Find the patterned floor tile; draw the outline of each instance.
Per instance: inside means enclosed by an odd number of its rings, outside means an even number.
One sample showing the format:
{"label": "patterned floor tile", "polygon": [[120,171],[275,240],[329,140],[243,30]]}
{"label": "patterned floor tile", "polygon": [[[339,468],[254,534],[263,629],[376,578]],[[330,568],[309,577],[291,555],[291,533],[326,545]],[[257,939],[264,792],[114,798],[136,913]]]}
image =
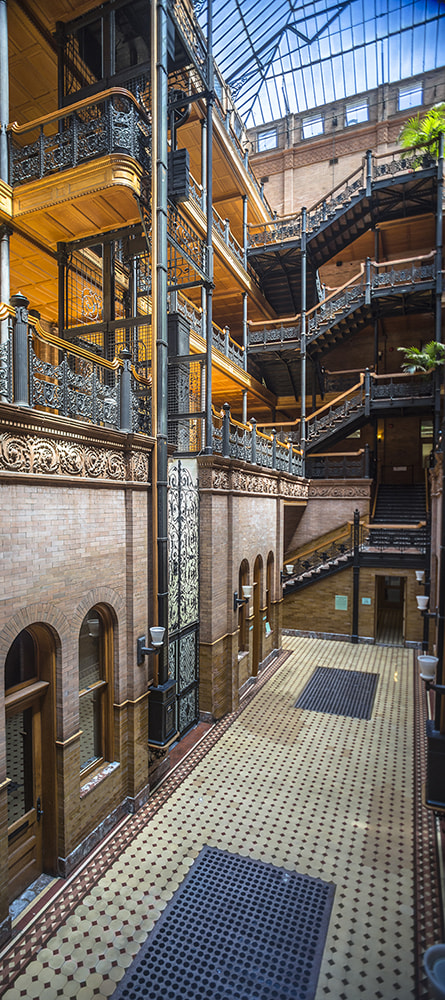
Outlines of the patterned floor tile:
{"label": "patterned floor tile", "polygon": [[[205,843],[336,883],[336,893],[317,991],[317,999],[426,1000],[428,995],[421,967],[421,955],[428,945],[443,939],[438,891],[434,816],[419,804],[424,770],[425,695],[417,676],[413,652],[399,647],[354,646],[339,642],[285,636],[286,657],[266,669],[237,712],[205,731],[199,743],[152,794],[146,806],[119,826],[66,883],[61,882],[33,920],[16,923],[17,936],[1,957],[1,996],[13,1000],[23,996],[72,997],[81,1000],[111,996],[126,969]],[[371,720],[353,719],[295,708],[295,703],[317,665],[380,674]]]}

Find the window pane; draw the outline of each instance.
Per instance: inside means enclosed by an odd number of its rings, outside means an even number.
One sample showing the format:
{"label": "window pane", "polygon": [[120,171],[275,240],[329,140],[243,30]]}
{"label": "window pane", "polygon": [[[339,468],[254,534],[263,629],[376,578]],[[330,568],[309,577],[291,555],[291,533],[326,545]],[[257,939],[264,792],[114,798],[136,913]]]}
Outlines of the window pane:
{"label": "window pane", "polygon": [[23,630],[14,641],[9,650],[6,658],[5,667],[5,691],[31,680],[37,676],[37,668],[35,650],[35,645],[31,635],[28,631]]}
{"label": "window pane", "polygon": [[148,62],[150,57],[150,39],[149,32],[150,20],[146,0],[134,1],[122,8],[115,11],[115,73],[127,68]]}
{"label": "window pane", "polygon": [[28,708],[23,712],[6,719],[6,757],[7,777],[11,780],[7,787],[8,801],[8,826],[10,826],[32,808],[33,802],[32,742],[32,709]]}
{"label": "window pane", "polygon": [[81,771],[85,769],[97,760],[101,758],[102,754],[101,717],[101,704],[103,688],[99,690],[89,691],[81,696],[79,704],[79,725],[81,730],[80,745],[80,767]]}
{"label": "window pane", "polygon": [[303,137],[304,139],[316,136],[323,134],[324,130],[324,122],[321,116],[316,117],[303,119]]}
{"label": "window pane", "polygon": [[399,110],[406,110],[421,105],[423,100],[423,95],[422,86],[414,88],[407,88],[399,91]]}
{"label": "window pane", "polygon": [[366,102],[364,103],[358,103],[353,105],[349,105],[346,110],[346,126],[353,125],[368,121],[368,106]]}
{"label": "window pane", "polygon": [[90,687],[102,679],[101,658],[101,636],[102,628],[101,621],[98,616],[93,610],[87,615],[82,624],[79,640],[79,690],[82,691]]}
{"label": "window pane", "polygon": [[275,128],[266,132],[258,133],[258,152],[264,151],[270,149],[277,147],[277,133]]}

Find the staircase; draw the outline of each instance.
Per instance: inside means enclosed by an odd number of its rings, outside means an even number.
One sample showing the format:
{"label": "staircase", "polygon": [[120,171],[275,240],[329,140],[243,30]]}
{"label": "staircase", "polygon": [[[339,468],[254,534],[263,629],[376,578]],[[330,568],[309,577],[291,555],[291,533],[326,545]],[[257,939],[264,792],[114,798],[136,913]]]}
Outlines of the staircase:
{"label": "staircase", "polygon": [[[426,522],[427,515],[425,487],[422,483],[414,485],[382,485],[378,488],[377,499],[369,537],[369,545],[373,547],[395,547],[399,548],[414,547],[423,548],[425,544],[426,532],[425,526],[416,531],[403,529],[403,525],[416,525]],[[390,528],[389,525],[397,525],[397,528]],[[373,527],[381,524],[382,528]]]}

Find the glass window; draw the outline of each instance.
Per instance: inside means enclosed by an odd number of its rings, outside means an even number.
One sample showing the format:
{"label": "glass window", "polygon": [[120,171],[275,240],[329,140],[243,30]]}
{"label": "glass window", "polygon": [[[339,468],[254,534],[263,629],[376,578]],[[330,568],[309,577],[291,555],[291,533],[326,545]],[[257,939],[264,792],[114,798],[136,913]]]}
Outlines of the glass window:
{"label": "glass window", "polygon": [[149,11],[146,0],[133,0],[133,2],[115,11],[115,72],[117,73],[130,67],[149,62],[150,56],[150,36],[149,32],[150,22]]}
{"label": "glass window", "polygon": [[277,147],[277,133],[276,129],[272,129],[267,131],[259,133],[257,139],[258,137],[258,152],[260,152],[275,148]]}
{"label": "glass window", "polygon": [[346,111],[345,126],[350,126],[358,124],[363,122],[367,122],[369,117],[367,101],[352,104],[347,106]]}
{"label": "glass window", "polygon": [[108,705],[109,681],[108,675],[109,669],[107,650],[109,643],[107,639],[104,618],[97,608],[93,608],[85,617],[81,627],[79,638],[79,727],[81,731],[80,744],[80,768],[82,773],[107,757],[107,737],[109,730],[109,709]]}
{"label": "glass window", "polygon": [[399,110],[406,110],[423,104],[423,90],[422,85],[414,87],[404,88],[399,90]]}
{"label": "glass window", "polygon": [[5,692],[29,682],[37,677],[36,649],[33,637],[27,630],[23,630],[16,638],[12,644],[8,652],[5,663]]}
{"label": "glass window", "polygon": [[302,126],[302,135],[304,139],[320,135],[324,133],[324,120],[322,116],[317,116],[303,119]]}

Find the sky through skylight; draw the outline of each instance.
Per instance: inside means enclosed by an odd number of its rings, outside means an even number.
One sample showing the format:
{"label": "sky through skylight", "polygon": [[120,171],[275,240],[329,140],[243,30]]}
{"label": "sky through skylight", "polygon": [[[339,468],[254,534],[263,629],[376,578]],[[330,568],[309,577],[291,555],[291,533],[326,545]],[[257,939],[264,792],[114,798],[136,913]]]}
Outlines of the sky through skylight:
{"label": "sky through skylight", "polygon": [[[348,98],[386,83],[406,79],[445,64],[445,3],[434,0],[345,0],[335,3],[329,0],[213,0],[213,41],[215,58],[223,76],[231,88],[238,110],[248,126],[265,124],[292,112],[303,112],[333,101]],[[206,31],[206,9],[198,17]]]}

